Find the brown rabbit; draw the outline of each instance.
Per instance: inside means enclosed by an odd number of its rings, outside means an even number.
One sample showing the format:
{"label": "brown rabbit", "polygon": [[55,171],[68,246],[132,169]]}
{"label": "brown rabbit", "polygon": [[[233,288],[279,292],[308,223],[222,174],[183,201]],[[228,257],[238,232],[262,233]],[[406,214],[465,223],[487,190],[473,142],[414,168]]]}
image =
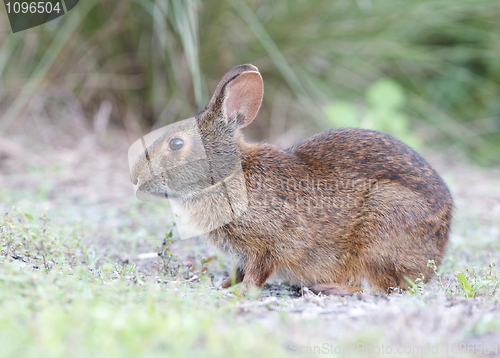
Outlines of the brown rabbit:
{"label": "brown rabbit", "polygon": [[[131,172],[131,181],[139,186],[139,192],[185,198],[181,207],[191,215],[194,226],[204,221],[205,228],[218,213],[210,212],[211,202],[218,202],[211,193],[200,198],[188,197],[187,192],[223,182],[241,167],[245,184],[231,190],[241,192],[248,201],[244,211],[232,217],[232,221],[219,227],[209,228],[208,240],[224,253],[237,259],[236,277],[229,277],[221,283],[224,288],[231,286],[232,281],[241,282],[240,295],[253,286],[261,287],[272,276],[324,293],[389,292],[396,287],[408,288],[406,277],[413,280],[423,275],[427,281],[434,271],[427,267],[428,259],[440,264],[448,241],[453,205],[451,196],[444,182],[422,157],[406,145],[389,135],[375,131],[355,128],[334,129],[313,136],[287,149],[281,149],[269,144],[260,143],[250,144],[244,140],[241,130],[254,119],[260,107],[263,95],[263,82],[257,67],[247,64],[233,68],[222,78],[209,104],[193,118],[172,128],[155,141],[138,160]],[[194,146],[191,133],[193,125],[198,129],[207,159],[188,165],[186,160]]]}

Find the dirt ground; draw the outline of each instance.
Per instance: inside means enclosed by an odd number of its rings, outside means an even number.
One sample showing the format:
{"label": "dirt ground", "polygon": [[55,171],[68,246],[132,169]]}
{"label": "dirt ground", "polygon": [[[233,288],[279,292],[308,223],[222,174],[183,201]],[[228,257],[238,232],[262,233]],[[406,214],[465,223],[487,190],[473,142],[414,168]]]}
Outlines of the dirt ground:
{"label": "dirt ground", "polygon": [[[435,278],[425,288],[423,294],[359,295],[322,297],[277,284],[266,286],[258,299],[238,302],[241,316],[287,332],[283,345],[292,352],[310,354],[319,345],[327,354],[338,348],[322,346],[335,340],[344,342],[343,349],[364,349],[368,355],[378,355],[383,348],[374,347],[380,351],[368,351],[363,342],[369,341],[368,337],[376,337],[385,344],[386,354],[395,354],[396,348],[421,347],[424,351],[411,351],[413,356],[429,355],[450,356],[485,355],[484,351],[479,352],[477,348],[500,344],[500,294],[481,294],[474,298],[465,298],[456,281],[455,271],[478,270],[492,263],[500,264],[500,170],[479,168],[450,152],[445,154],[429,152],[423,154],[443,177],[450,188],[456,205],[450,245],[446,259],[439,271],[453,292],[447,292]],[[110,131],[99,135],[82,125],[78,135],[71,135],[32,128],[32,134],[16,128],[0,139],[0,210],[15,206],[39,212],[47,209],[54,225],[75,225],[82,240],[95,251],[106,251],[116,262],[136,264],[144,276],[154,275],[159,263],[156,254],[173,219],[167,215],[166,207],[158,204],[140,202],[135,198],[130,180],[127,153],[131,140],[137,139],[118,131]],[[212,253],[202,240],[177,241],[174,234],[174,241],[170,249],[181,263],[191,261],[196,267],[200,257],[209,257]],[[229,269],[215,259],[210,265],[215,289]],[[280,323],[284,314],[289,318],[285,327]],[[473,350],[464,351],[472,344]]]}

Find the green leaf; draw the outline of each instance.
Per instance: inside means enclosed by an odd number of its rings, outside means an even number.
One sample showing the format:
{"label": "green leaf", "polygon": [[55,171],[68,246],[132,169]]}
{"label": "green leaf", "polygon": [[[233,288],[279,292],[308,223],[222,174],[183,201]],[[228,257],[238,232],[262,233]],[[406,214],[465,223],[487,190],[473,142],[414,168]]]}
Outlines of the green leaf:
{"label": "green leaf", "polygon": [[403,89],[401,85],[389,78],[382,78],[371,85],[368,89],[366,93],[366,97],[369,104],[373,107],[378,108],[382,108],[388,110],[393,110],[397,109],[401,107],[405,104],[406,100],[406,96]]}
{"label": "green leaf", "polygon": [[23,213],[26,218],[30,220],[33,220],[34,219],[32,215],[28,213],[25,212]]}
{"label": "green leaf", "polygon": [[202,260],[202,264],[208,263],[212,261],[214,258],[214,256],[212,256],[210,257]]}
{"label": "green leaf", "polygon": [[416,293],[420,293],[420,291],[416,283],[411,280],[411,279],[406,276],[404,278],[411,286],[415,294]]}
{"label": "green leaf", "polygon": [[466,297],[470,298],[471,296],[471,286],[465,275],[459,272],[458,274],[457,272],[457,277],[461,286],[464,291],[466,295]]}
{"label": "green leaf", "polygon": [[484,280],[475,284],[472,288],[473,297],[474,296],[476,296],[476,292],[478,289],[488,285],[494,282],[491,280]]}

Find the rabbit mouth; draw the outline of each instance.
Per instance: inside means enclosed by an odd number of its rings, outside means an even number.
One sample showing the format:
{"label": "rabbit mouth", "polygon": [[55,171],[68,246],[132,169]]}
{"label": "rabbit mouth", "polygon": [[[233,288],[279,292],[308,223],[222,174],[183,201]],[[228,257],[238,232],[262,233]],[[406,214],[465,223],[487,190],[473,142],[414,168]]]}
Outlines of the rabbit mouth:
{"label": "rabbit mouth", "polygon": [[180,197],[165,186],[162,185],[161,187],[155,186],[151,187],[150,183],[146,182],[138,187],[136,194],[137,197],[142,200],[149,201],[148,199],[155,201],[166,199],[172,199]]}
{"label": "rabbit mouth", "polygon": [[196,189],[190,190],[186,190],[186,188],[180,190],[176,190],[168,187],[166,185],[156,186],[151,187],[149,183],[146,182],[137,189],[137,194],[138,198],[146,198],[148,197],[155,200],[164,199],[180,200],[183,201],[195,196],[204,191],[211,188],[201,188],[194,185]]}

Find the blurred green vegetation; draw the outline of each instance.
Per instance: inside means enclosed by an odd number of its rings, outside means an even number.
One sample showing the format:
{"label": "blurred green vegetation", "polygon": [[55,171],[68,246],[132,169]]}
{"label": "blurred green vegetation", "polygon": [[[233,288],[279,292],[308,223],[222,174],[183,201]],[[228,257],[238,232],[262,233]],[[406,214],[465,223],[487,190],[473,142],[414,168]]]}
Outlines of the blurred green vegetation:
{"label": "blurred green vegetation", "polygon": [[[70,102],[82,110],[86,118],[92,118],[104,100],[113,104],[111,122],[128,130],[141,126],[143,131],[192,116],[207,103],[212,91],[223,74],[240,63],[252,63],[259,67],[265,82],[265,99],[259,119],[248,129],[251,138],[274,140],[298,130],[303,136],[334,126],[364,126],[389,132],[415,147],[430,146],[445,152],[464,152],[480,165],[500,165],[500,2],[492,0],[335,0],[257,0],[253,1],[233,0],[135,0],[131,1],[85,0],[64,17],[28,31],[11,34],[5,13],[0,10],[0,135],[13,127],[26,112],[38,118],[45,112],[52,122],[57,115],[43,108],[49,104],[33,105],[34,97],[66,105]],[[71,121],[59,118],[55,126]]]}

